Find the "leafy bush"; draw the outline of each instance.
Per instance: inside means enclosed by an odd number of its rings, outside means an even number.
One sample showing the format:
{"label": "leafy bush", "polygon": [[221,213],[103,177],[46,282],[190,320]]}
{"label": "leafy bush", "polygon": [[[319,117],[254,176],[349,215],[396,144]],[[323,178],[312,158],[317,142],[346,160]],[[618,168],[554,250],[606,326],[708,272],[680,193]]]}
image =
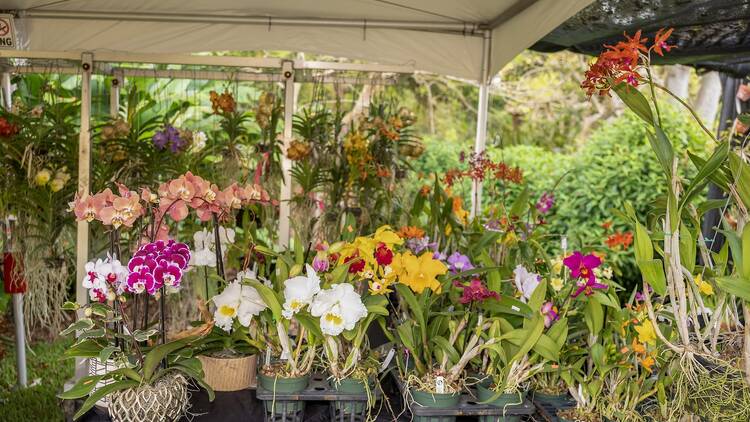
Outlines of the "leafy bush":
{"label": "leafy bush", "polygon": [[[643,123],[633,114],[627,113],[596,130],[580,150],[569,153],[558,153],[532,146],[517,146],[491,151],[491,156],[523,169],[526,182],[533,193],[531,198],[539,198],[542,192],[551,190],[559,180],[554,192],[557,201],[548,218],[547,233],[568,236],[570,247],[582,247],[602,251],[619,274],[621,283],[629,287],[640,280],[631,249],[608,250],[604,241],[607,235],[617,231],[628,231],[628,226],[617,218],[612,210],[622,210],[626,202],[632,203],[638,215],[647,215],[655,199],[665,193],[663,176],[649,143]],[[681,158],[687,162],[686,149],[703,156],[708,149],[707,138],[693,122],[684,114],[665,106],[663,112],[664,127]],[[610,230],[601,226],[606,222],[613,222]],[[517,192],[512,192],[510,200]]]}

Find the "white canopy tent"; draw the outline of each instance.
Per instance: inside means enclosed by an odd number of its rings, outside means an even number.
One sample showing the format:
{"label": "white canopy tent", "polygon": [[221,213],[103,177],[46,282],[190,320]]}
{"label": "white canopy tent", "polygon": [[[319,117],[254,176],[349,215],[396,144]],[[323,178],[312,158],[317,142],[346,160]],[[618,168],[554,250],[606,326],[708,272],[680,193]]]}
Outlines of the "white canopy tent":
{"label": "white canopy tent", "polygon": [[[477,152],[485,150],[489,81],[507,62],[594,0],[275,0],[0,0],[0,10],[14,14],[19,50],[0,50],[0,57],[78,59],[83,66],[79,180],[80,194],[88,191],[90,153],[89,148],[90,78],[95,62],[143,62],[267,68],[281,69],[285,84],[285,102],[290,105],[294,97],[294,68],[327,68],[385,72],[424,71],[454,76],[478,82],[480,88],[475,146]],[[363,60],[373,64],[329,64],[261,59],[186,55],[192,53],[227,50],[290,50]],[[285,245],[289,237],[290,161],[283,163],[285,174],[280,201],[280,240]],[[80,273],[88,258],[88,226],[83,221],[78,228],[78,268]],[[479,212],[482,185],[476,182],[472,188],[472,216]],[[288,106],[285,113],[285,147],[292,136],[291,115],[293,108]],[[78,299],[86,301],[86,292],[78,285]]]}

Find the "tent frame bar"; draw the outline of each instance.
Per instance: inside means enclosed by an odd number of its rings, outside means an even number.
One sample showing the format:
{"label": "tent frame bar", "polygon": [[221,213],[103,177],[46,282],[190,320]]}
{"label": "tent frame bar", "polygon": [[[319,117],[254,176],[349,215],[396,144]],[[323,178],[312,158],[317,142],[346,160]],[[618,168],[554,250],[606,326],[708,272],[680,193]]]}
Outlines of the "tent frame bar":
{"label": "tent frame bar", "polygon": [[[135,77],[143,77],[175,79],[219,80],[228,81],[248,81],[274,83],[285,81],[281,74],[199,70],[169,69],[149,69],[112,67],[107,68],[95,64],[93,74],[112,78]],[[0,66],[0,70],[13,74],[54,74],[79,75],[81,71],[79,66],[62,66],[54,65],[50,66],[38,65],[21,65],[17,66]],[[318,80],[313,77],[312,81],[319,83],[342,83],[355,85],[364,83],[371,84],[391,85],[397,83],[396,78],[386,76],[381,79],[371,79],[365,80],[361,78],[341,76],[333,76],[329,78],[325,77]],[[296,73],[294,82],[307,82],[311,81],[302,74]]]}
{"label": "tent frame bar", "polygon": [[77,11],[35,9],[16,11],[18,18],[27,18],[75,20],[91,20],[150,22],[233,24],[264,26],[270,29],[274,26],[299,27],[322,27],[376,29],[396,29],[429,32],[450,32],[470,36],[482,37],[484,33],[490,30],[485,24],[472,22],[414,21],[351,19],[253,16],[194,14],[147,13],[131,12]]}
{"label": "tent frame bar", "polygon": [[[267,68],[282,69],[282,63],[289,60],[267,58],[217,56],[174,54],[138,54],[103,52],[93,52],[96,62],[103,63],[139,63],[185,65],[249,68]],[[410,74],[415,72],[415,67],[411,65],[387,65],[371,63],[349,63],[316,61],[292,60],[295,70],[321,70]],[[52,52],[9,50],[0,50],[0,58],[67,60],[81,62],[81,52]]]}

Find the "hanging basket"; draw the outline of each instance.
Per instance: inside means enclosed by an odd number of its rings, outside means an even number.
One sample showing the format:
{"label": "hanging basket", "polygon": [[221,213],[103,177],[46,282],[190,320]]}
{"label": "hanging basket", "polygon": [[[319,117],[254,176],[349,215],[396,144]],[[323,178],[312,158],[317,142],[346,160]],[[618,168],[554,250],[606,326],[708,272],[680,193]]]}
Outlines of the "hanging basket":
{"label": "hanging basket", "polygon": [[257,355],[227,358],[222,358],[200,355],[197,357],[201,361],[204,373],[204,381],[215,391],[237,391],[256,387],[256,377]]}
{"label": "hanging basket", "polygon": [[187,380],[181,373],[173,372],[159,379],[154,385],[146,385],[115,392],[110,395],[108,411],[113,422],[127,422],[176,421],[186,413],[188,406],[188,395]]}

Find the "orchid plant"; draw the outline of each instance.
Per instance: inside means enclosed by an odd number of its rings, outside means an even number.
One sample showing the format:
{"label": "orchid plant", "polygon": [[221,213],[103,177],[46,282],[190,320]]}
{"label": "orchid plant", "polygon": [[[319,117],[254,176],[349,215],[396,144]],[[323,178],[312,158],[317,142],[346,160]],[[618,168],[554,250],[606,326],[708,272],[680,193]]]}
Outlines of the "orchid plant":
{"label": "orchid plant", "polygon": [[[726,335],[726,327],[740,326],[742,317],[750,319],[750,284],[748,280],[750,266],[743,257],[747,251],[750,232],[746,224],[748,217],[750,168],[741,152],[732,151],[732,146],[748,140],[737,134],[735,125],[724,140],[717,139],[688,104],[652,77],[651,56],[667,54],[674,47],[668,43],[672,29],[657,31],[652,43],[640,31],[605,50],[591,65],[582,84],[589,95],[615,93],[645,124],[649,140],[664,174],[667,194],[648,225],[643,224],[630,206],[621,214],[633,227],[636,262],[643,276],[642,296],[654,335],[673,358],[673,399],[669,417],[678,417],[684,412],[695,410],[710,419],[747,418],[750,413],[750,330],[744,330],[744,371],[721,357],[719,336]],[[713,152],[707,159],[688,152],[690,160],[697,170],[693,177],[685,178],[681,173],[680,159],[664,129],[657,92],[665,94],[685,108],[709,138],[717,142]],[[722,208],[720,226],[715,229],[728,239],[720,251],[710,250],[715,242],[704,239],[700,222],[704,214],[712,208]],[[709,181],[726,193],[728,200],[696,203]],[[704,405],[703,394],[728,398],[727,402]],[[669,324],[659,324],[664,316]],[[733,381],[745,377],[744,384]],[[709,298],[717,291],[718,299]],[[705,305],[714,302],[713,310]]]}

